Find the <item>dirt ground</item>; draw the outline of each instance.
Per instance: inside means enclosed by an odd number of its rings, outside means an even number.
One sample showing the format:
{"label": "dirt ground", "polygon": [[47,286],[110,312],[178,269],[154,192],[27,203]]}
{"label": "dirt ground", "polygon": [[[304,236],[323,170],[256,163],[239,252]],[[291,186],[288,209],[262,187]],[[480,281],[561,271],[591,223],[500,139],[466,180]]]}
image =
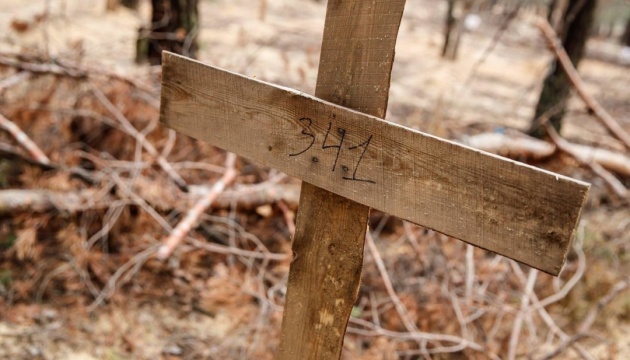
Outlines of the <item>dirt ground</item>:
{"label": "dirt ground", "polygon": [[[270,263],[188,247],[165,264],[150,259],[122,275],[126,283],[105,292],[118,269],[147,247],[154,246],[166,234],[139,205],[109,205],[86,214],[21,211],[0,214],[0,244],[26,239],[30,226],[38,229],[26,254],[3,244],[0,248],[0,359],[271,359],[277,346],[289,259]],[[396,335],[366,334],[363,327],[351,322],[343,358],[356,359],[438,358],[443,359],[506,357],[514,322],[521,309],[525,280],[531,270],[480,250],[469,250],[459,242],[375,212],[370,224],[395,289],[422,332],[456,335],[482,345],[485,350],[457,349],[434,353],[414,351],[421,342],[407,340],[371,254],[366,254],[363,282],[353,316],[395,331]],[[510,133],[528,128],[551,55],[533,21],[536,14],[524,12],[513,21],[494,47],[492,39],[505,15],[485,13],[480,29],[464,34],[458,59],[452,63],[439,58],[445,1],[408,0],[396,49],[387,120],[458,141],[483,132]],[[539,299],[563,295],[542,312],[527,309],[516,357],[542,359],[576,333],[592,313],[597,317],[574,345],[561,350],[557,358],[578,358],[586,352],[596,359],[625,359],[630,353],[630,291],[613,292],[630,275],[630,210],[627,204],[610,194],[603,181],[568,157],[557,156],[535,164],[594,184],[566,270],[557,279],[539,273],[534,290]],[[134,89],[133,81],[101,81],[103,91],[139,129],[154,129],[157,111],[145,97],[157,95],[159,69],[133,63],[137,30],[150,16],[146,0],[137,12],[122,8],[106,13],[105,1],[49,0],[49,18],[41,18],[45,11],[44,0],[0,1],[0,55],[16,53],[63,59],[96,71],[120,74],[149,86],[147,93]],[[313,94],[326,2],[303,0],[267,0],[264,15],[258,1],[242,0],[201,1],[200,61]],[[0,91],[0,112],[13,118],[54,161],[75,163],[68,149],[79,148],[75,124],[61,115],[45,117],[26,109],[44,98],[43,89],[58,88],[46,100],[50,106],[63,107],[69,101],[99,110],[103,107],[84,99],[89,87],[81,80],[32,76],[13,90]],[[281,209],[276,203],[243,210],[213,210],[194,237],[205,241],[218,231],[230,245],[255,249],[259,240],[272,252],[290,254],[290,234]],[[606,39],[592,39],[579,69],[590,93],[630,132],[630,66],[617,58],[621,47]],[[569,141],[620,151],[625,149],[588,112],[580,99],[573,97],[562,135]],[[2,189],[88,190],[89,186],[69,177],[24,166],[19,175],[5,181],[0,163]],[[80,122],[89,136],[81,138],[95,154],[112,163],[134,160],[135,144],[100,127],[98,131]],[[172,223],[180,215],[159,202],[180,201],[172,185],[154,167],[143,171],[140,178],[153,180],[142,198]],[[188,161],[223,166],[221,151],[178,137],[168,161],[179,164]],[[243,162],[238,185],[248,185],[272,177],[269,170]],[[109,236],[87,251],[74,250],[73,241],[86,243],[116,213]],[[181,173],[193,184],[210,183],[218,174],[188,169]],[[474,295],[466,295],[467,251],[475,260]],[[167,131],[159,128],[148,137],[161,150],[167,146]],[[60,124],[60,139],[38,130],[51,127],[54,120]],[[600,308],[597,304],[612,291],[616,296]],[[3,69],[0,79],[15,72]],[[630,187],[630,177],[619,179]],[[282,184],[297,185],[291,178]],[[106,300],[94,301],[107,292]],[[18,31],[16,21],[27,29]]]}

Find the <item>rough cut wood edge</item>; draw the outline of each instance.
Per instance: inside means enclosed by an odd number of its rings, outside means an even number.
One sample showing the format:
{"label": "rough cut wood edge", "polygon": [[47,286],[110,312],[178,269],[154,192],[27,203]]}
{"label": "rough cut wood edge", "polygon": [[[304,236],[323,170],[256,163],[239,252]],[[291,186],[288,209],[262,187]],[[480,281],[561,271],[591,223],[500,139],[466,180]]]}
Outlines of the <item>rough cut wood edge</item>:
{"label": "rough cut wood edge", "polygon": [[[228,72],[173,54],[164,54],[161,122],[181,132],[223,148],[360,203],[511,258],[554,275],[558,274],[563,264],[589,188],[588,184],[384,121],[378,118],[351,110],[296,91],[276,86]],[[348,171],[331,171],[337,151],[321,148],[332,118],[334,122],[333,129],[345,129],[346,144],[356,146],[372,137],[355,177],[376,182],[344,180],[352,175],[359,157],[358,150],[341,152],[337,163],[346,165]],[[314,134],[317,140],[311,149],[302,154],[294,156],[308,146],[310,137],[303,134],[302,130]],[[311,116],[312,123],[308,131],[303,128],[309,123],[298,119]]]}

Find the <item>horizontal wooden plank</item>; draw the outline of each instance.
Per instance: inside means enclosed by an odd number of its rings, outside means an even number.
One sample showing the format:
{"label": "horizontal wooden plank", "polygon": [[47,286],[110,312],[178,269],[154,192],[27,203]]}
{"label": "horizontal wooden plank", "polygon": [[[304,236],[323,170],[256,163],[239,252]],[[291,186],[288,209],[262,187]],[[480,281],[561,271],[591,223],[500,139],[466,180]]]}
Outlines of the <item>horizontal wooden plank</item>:
{"label": "horizontal wooden plank", "polygon": [[514,259],[554,275],[558,274],[565,260],[589,188],[588,184],[448,141],[336,105],[299,92],[235,74],[172,53],[164,53],[160,121],[173,129],[281,171],[352,200]]}

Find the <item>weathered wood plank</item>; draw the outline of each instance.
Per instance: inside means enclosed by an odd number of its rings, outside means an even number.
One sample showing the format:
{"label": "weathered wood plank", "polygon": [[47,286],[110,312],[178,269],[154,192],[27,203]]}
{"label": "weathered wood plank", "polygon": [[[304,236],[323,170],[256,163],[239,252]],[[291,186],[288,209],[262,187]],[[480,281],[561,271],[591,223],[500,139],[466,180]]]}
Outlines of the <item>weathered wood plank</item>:
{"label": "weathered wood plank", "polygon": [[307,359],[340,359],[346,327],[359,290],[363,263],[364,245],[369,211],[369,207],[358,203],[307,183],[303,182],[292,248],[294,258],[290,267],[282,325],[278,360]]}
{"label": "weathered wood plank", "polygon": [[391,123],[316,98],[302,93],[241,76],[172,54],[166,54],[164,58],[161,121],[169,127],[279,170],[341,196],[514,259],[554,275],[558,273],[564,262],[589,186],[585,183],[480,151]]}
{"label": "weathered wood plank", "polygon": [[[290,268],[283,319],[278,359],[340,359],[346,327],[360,287],[366,230],[369,212],[369,207],[305,182],[302,186],[301,196],[292,248],[295,258]],[[396,38],[405,4],[405,0],[381,0],[368,2],[360,0],[330,0],[328,3],[316,90],[316,97],[383,118],[386,111]],[[334,144],[326,149],[335,149]]]}

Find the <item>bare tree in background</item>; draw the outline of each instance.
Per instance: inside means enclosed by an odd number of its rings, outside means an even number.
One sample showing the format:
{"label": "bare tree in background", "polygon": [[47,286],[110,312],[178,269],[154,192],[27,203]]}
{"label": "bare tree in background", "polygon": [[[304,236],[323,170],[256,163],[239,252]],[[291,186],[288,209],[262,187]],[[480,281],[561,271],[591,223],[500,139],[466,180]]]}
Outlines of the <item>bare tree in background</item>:
{"label": "bare tree in background", "polygon": [[128,8],[133,10],[137,9],[139,4],[139,0],[107,0],[106,5],[107,12],[108,11],[112,11],[117,9],[119,5],[121,5]]}
{"label": "bare tree in background", "polygon": [[561,33],[563,24],[564,16],[566,13],[567,7],[569,4],[569,0],[551,0],[548,6],[548,14],[547,18],[552,27],[556,32]]}
{"label": "bare tree in background", "polygon": [[197,36],[199,23],[198,12],[198,0],[152,0],[152,9],[151,26],[148,28],[140,28],[138,38],[136,52],[136,62],[143,62],[147,61],[153,65],[161,64],[161,53],[165,50],[185,55],[191,57],[195,58],[198,49]]}
{"label": "bare tree in background", "polygon": [[454,9],[456,0],[447,0],[448,3],[444,34],[444,42],[442,50],[442,57],[445,58],[454,59],[455,55],[456,49],[451,49],[454,47],[451,38],[456,22],[454,15]]}
{"label": "bare tree in background", "polygon": [[[465,18],[475,3],[475,0],[447,0],[448,2],[444,34],[444,42],[442,50],[442,57],[450,60],[454,60],[456,59],[460,41],[462,34],[464,31],[464,24]],[[455,17],[456,7],[461,3],[461,10],[459,16]]]}
{"label": "bare tree in background", "polygon": [[137,9],[139,4],[139,0],[121,0],[121,4],[126,7],[132,9]]}
{"label": "bare tree in background", "polygon": [[621,42],[623,46],[630,47],[630,16],[627,20],[625,27],[625,29],[621,39]]}
{"label": "bare tree in background", "polygon": [[[543,122],[548,121],[559,132],[566,107],[567,100],[570,94],[571,84],[564,70],[554,57],[551,66],[551,70],[544,82],[529,133],[534,136],[541,138],[547,135]],[[569,0],[562,17],[562,30],[558,33],[562,39],[562,43],[574,65],[577,66],[582,57],[594,16],[597,0]],[[564,1],[557,1],[558,5]]]}

